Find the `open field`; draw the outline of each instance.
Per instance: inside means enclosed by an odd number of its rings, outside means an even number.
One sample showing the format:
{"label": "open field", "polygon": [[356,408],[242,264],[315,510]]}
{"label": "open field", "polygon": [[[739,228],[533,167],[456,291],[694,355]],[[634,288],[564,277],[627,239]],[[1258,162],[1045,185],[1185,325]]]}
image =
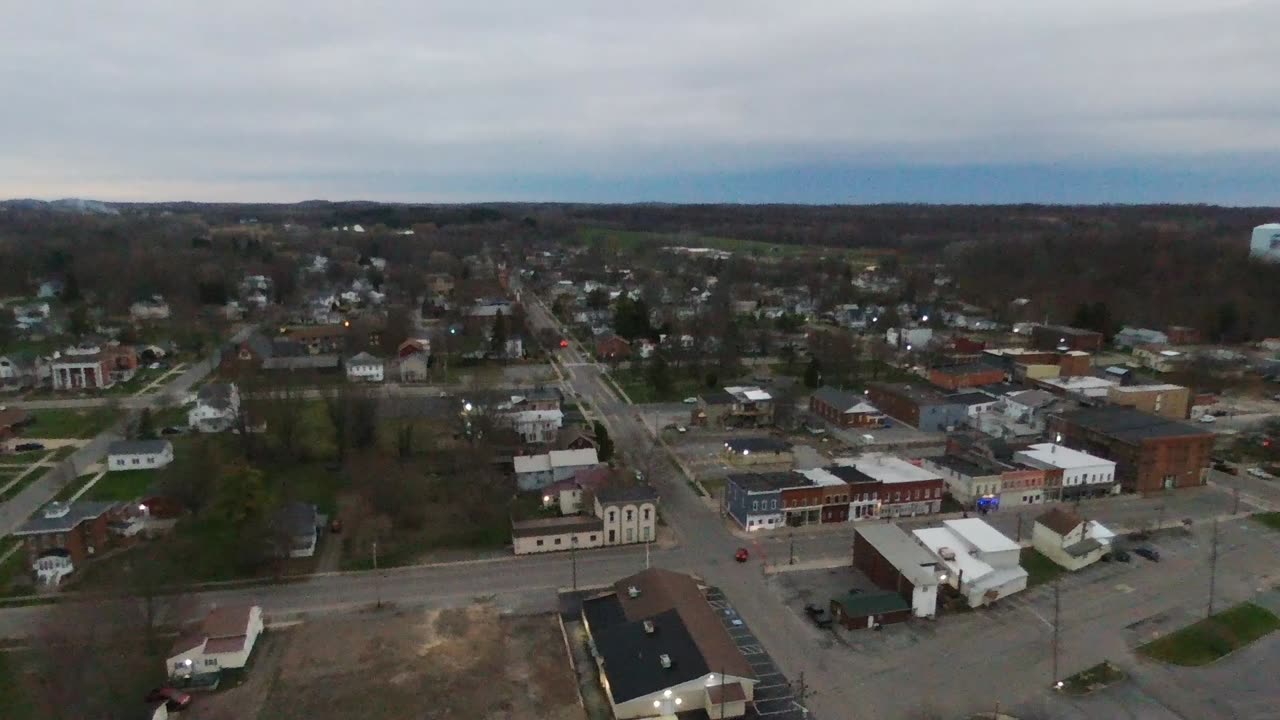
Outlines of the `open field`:
{"label": "open field", "polygon": [[1193,666],[1208,664],[1280,628],[1280,619],[1268,610],[1251,603],[1244,603],[1200,621],[1140,647],[1139,652],[1152,658],[1176,665]]}
{"label": "open field", "polygon": [[783,257],[840,255],[851,261],[867,265],[875,264],[877,257],[889,251],[862,248],[858,249],[841,249],[814,245],[782,244],[723,237],[598,228],[579,228],[576,236],[579,241],[591,243],[604,242],[618,249],[633,249],[646,246],[663,245],[712,248],[755,257]]}
{"label": "open field", "polygon": [[620,369],[610,374],[614,380],[627,394],[633,402],[641,404],[665,402],[678,402],[686,397],[695,396],[707,390],[706,386],[701,380],[691,377],[683,371],[675,370],[670,371],[671,386],[667,392],[660,392],[651,385],[643,370]]}
{"label": "open field", "polygon": [[1028,573],[1028,587],[1032,587],[1052,581],[1064,572],[1063,568],[1033,548],[1023,548],[1020,554],[1020,564]]}
{"label": "open field", "polygon": [[271,637],[277,649],[259,660],[243,686],[198,701],[191,710],[192,719],[225,717],[324,720],[343,720],[354,717],[544,720],[579,720],[585,717],[578,700],[562,637],[554,616],[500,616],[494,608],[481,604],[462,609],[361,614],[314,620]]}
{"label": "open field", "polygon": [[101,501],[117,501],[130,500],[144,496],[157,480],[159,476],[159,471],[148,470],[108,472],[91,487],[80,499],[86,500]]}
{"label": "open field", "polygon": [[79,409],[45,409],[32,411],[34,422],[23,431],[25,436],[35,438],[85,438],[92,437],[106,428],[116,419],[116,413],[108,408]]}

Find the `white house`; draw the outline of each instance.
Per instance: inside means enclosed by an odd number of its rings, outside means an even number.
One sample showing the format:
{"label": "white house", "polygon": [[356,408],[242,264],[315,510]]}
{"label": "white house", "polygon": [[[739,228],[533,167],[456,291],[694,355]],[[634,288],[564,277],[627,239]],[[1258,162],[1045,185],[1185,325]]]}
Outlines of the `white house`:
{"label": "white house", "polygon": [[240,399],[237,386],[233,383],[209,383],[201,388],[197,394],[195,406],[188,412],[188,423],[191,428],[201,432],[223,432],[233,427],[240,410]]}
{"label": "white house", "polygon": [[367,352],[361,352],[345,361],[345,369],[348,380],[379,383],[383,381],[385,368],[383,361]]}
{"label": "white house", "polygon": [[526,491],[541,489],[552,483],[573,477],[578,470],[594,467],[600,464],[596,450],[592,448],[569,450],[553,450],[544,454],[514,457],[513,461],[518,490]]}
{"label": "white house", "polygon": [[180,635],[170,652],[166,665],[171,678],[189,678],[193,676],[213,674],[225,669],[244,668],[257,640],[263,631],[263,621],[260,605],[230,606],[213,609],[195,631]]}
{"label": "white house", "polygon": [[1116,494],[1120,493],[1120,483],[1115,475],[1117,463],[1054,443],[1037,443],[1015,453],[1012,459],[1032,467],[1042,469],[1059,469],[1063,470],[1062,485],[1062,497],[1068,499],[1080,496]]}
{"label": "white house", "polygon": [[944,520],[943,527],[919,529],[913,532],[917,541],[936,555],[947,569],[947,582],[965,597],[971,607],[979,607],[1024,590],[1027,583],[1027,572],[1020,565],[1020,546],[979,518]]}
{"label": "white house", "polygon": [[1058,565],[1072,571],[1077,571],[1097,561],[1110,549],[1114,533],[1095,521],[1087,521],[1070,510],[1055,508],[1037,517],[1033,531],[1033,547]]}
{"label": "white house", "polygon": [[614,545],[653,541],[656,537],[658,495],[655,489],[647,485],[607,486],[594,491],[595,515],[603,521],[604,545]]}
{"label": "white house", "polygon": [[507,424],[521,436],[525,443],[546,443],[556,439],[558,431],[562,426],[564,416],[562,411],[557,409],[549,410],[526,410],[508,413],[499,416],[500,421]]}
{"label": "white house", "polygon": [[163,468],[172,462],[174,458],[172,444],[167,440],[139,440],[135,441],[117,441],[110,444],[108,451],[108,471],[139,470],[151,470]]}
{"label": "white house", "polygon": [[155,295],[148,299],[136,302],[130,306],[130,315],[135,320],[162,320],[170,317],[170,307],[162,296]]}
{"label": "white house", "polygon": [[602,521],[597,517],[582,515],[570,515],[561,517],[539,518],[512,522],[513,553],[519,555],[593,548],[603,546]]}

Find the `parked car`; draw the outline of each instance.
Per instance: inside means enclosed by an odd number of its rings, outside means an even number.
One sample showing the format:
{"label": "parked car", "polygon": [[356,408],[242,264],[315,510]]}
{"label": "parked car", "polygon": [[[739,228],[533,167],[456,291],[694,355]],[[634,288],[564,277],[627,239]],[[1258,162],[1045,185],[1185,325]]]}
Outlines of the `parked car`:
{"label": "parked car", "polygon": [[45,446],[41,443],[33,442],[29,442],[25,443],[19,443],[14,446],[14,452],[23,452],[44,450]]}
{"label": "parked car", "polygon": [[1239,475],[1239,469],[1223,461],[1216,461],[1212,466],[1215,470],[1229,474],[1235,475]]}
{"label": "parked car", "polygon": [[831,626],[832,620],[826,609],[811,603],[805,605],[804,611],[816,625],[821,628],[826,628]]}
{"label": "parked car", "polygon": [[1200,423],[1215,423],[1217,418],[1214,415],[1210,414],[1205,414],[1200,417]]}
{"label": "parked car", "polygon": [[685,404],[696,404],[698,400],[696,397],[685,397],[682,402]]}
{"label": "parked car", "polygon": [[744,547],[739,547],[735,553],[734,558],[737,562],[742,563],[747,562],[749,558],[749,554],[748,550]]}
{"label": "parked car", "polygon": [[186,709],[190,704],[192,699],[190,694],[168,687],[152,689],[145,698],[146,702],[150,703],[165,702],[167,711],[180,711]]}
{"label": "parked car", "polygon": [[1269,480],[1275,478],[1274,475],[1261,468],[1256,467],[1247,469],[1247,473],[1251,476],[1256,478]]}
{"label": "parked car", "polygon": [[688,429],[688,428],[682,425],[677,425],[675,428],[678,433],[687,433]]}
{"label": "parked car", "polygon": [[1143,546],[1141,547],[1134,548],[1133,552],[1141,557],[1153,562],[1159,562],[1160,558],[1158,551],[1153,548]]}

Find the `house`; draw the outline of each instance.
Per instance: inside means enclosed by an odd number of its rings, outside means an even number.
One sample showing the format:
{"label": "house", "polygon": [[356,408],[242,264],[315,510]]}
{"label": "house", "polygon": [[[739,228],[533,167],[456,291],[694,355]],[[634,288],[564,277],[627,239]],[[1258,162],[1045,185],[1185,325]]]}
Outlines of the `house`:
{"label": "house", "polygon": [[631,354],[631,343],[618,335],[609,334],[595,339],[594,347],[596,358],[603,360],[627,360]]}
{"label": "house", "polygon": [[908,621],[912,615],[912,605],[898,592],[882,590],[873,592],[848,593],[837,598],[832,598],[829,605],[832,618],[847,629],[869,629],[882,625]]}
{"label": "house", "polygon": [[163,297],[159,295],[154,295],[149,298],[133,303],[130,307],[130,316],[136,321],[164,320],[170,318],[170,307]]}
{"label": "house", "polygon": [[1078,350],[1096,353],[1102,349],[1103,341],[1103,335],[1097,332],[1068,326],[1054,325],[1035,325],[1031,331],[1031,343],[1034,348],[1040,350],[1053,350],[1057,349]]}
{"label": "house", "polygon": [[1189,424],[1119,406],[1107,406],[1059,414],[1050,418],[1049,425],[1051,431],[1061,435],[1063,444],[1116,463],[1115,475],[1125,491],[1147,493],[1168,489],[1199,486],[1205,483],[1205,473],[1216,437],[1214,433]]}
{"label": "house", "polygon": [[1116,473],[1116,463],[1112,461],[1083,452],[1055,443],[1036,443],[1014,453],[1015,460],[1028,466],[1061,471],[1059,500],[1072,500],[1082,497],[1097,497],[1120,493],[1120,487]]}
{"label": "house", "polygon": [[282,505],[273,515],[270,522],[270,534],[269,541],[272,556],[294,558],[311,557],[314,553],[318,542],[320,522],[316,506],[312,504],[298,501],[290,501]]}
{"label": "house", "polygon": [[1047,413],[1058,401],[1058,397],[1044,390],[1025,390],[1007,394],[1004,398],[1003,412],[1011,420],[1034,427],[1043,427]]}
{"label": "house", "polygon": [[755,386],[730,386],[718,391],[712,391],[699,396],[697,404],[691,412],[691,424],[712,427],[761,427],[773,424],[773,398],[769,393]]}
{"label": "house", "polygon": [[513,457],[513,461],[518,490],[524,491],[539,490],[555,482],[573,477],[577,470],[598,466],[600,462],[594,449],[582,450],[553,450],[543,454]]}
{"label": "house", "polygon": [[944,520],[943,527],[919,529],[913,532],[917,541],[936,555],[947,569],[946,582],[958,591],[967,601],[970,607],[979,607],[1024,590],[1027,582],[1027,572],[1019,565],[1021,547],[979,518]]}
{"label": "house", "polygon": [[237,386],[233,383],[214,382],[201,387],[197,394],[195,406],[188,412],[188,426],[200,432],[224,432],[235,425],[240,409],[240,398]]}
{"label": "house", "polygon": [[640,484],[627,485],[610,484],[593,491],[595,516],[603,521],[604,542],[605,546],[653,541],[656,537],[658,493],[650,485]]}
{"label": "house", "polygon": [[879,497],[879,517],[911,516],[940,512],[944,485],[942,476],[894,456],[883,453],[866,453],[851,458],[835,458],[835,465],[853,468],[880,484]]}
{"label": "house", "polygon": [[970,363],[958,365],[934,368],[929,371],[929,381],[936,386],[949,390],[954,391],[1002,382],[1005,380],[1005,370],[999,367],[982,363]]}
{"label": "house", "polygon": [[114,384],[112,376],[113,360],[96,345],[82,348],[71,348],[55,354],[50,365],[52,386],[54,390],[85,390],[104,389]]}
{"label": "house", "polygon": [[859,396],[829,387],[824,386],[815,391],[810,397],[809,408],[810,412],[840,427],[873,428],[883,427],[886,417],[877,409]]}
{"label": "house", "polygon": [[197,629],[180,635],[170,651],[166,665],[170,677],[176,679],[188,679],[195,676],[215,674],[226,669],[237,669],[245,667],[256,643],[264,628],[261,607],[256,605],[230,605],[212,609]]}
{"label": "house", "polygon": [[509,427],[519,434],[525,443],[548,443],[556,439],[558,431],[563,423],[564,413],[558,409],[551,410],[526,410],[504,413],[498,416],[498,425]]}
{"label": "house", "polygon": [[651,568],[617,581],[610,590],[582,602],[582,622],[597,663],[601,683],[616,720],[674,716],[678,713],[698,713],[713,719],[743,717],[753,699],[758,677],[729,634],[695,578],[660,568]]}
{"label": "house", "polygon": [[544,508],[557,507],[562,515],[578,514],[582,509],[583,497],[585,492],[592,492],[609,484],[614,478],[615,470],[603,464],[594,467],[577,470],[571,478],[555,482],[542,489]]}
{"label": "house", "polygon": [[582,425],[576,424],[567,427],[563,427],[557,432],[555,444],[557,449],[566,450],[599,449],[597,440],[593,432]]}
{"label": "house", "polygon": [[513,552],[517,555],[599,547],[603,546],[603,522],[599,517],[580,515],[565,516],[512,521]]}
{"label": "house", "polygon": [[23,542],[29,565],[41,583],[55,585],[94,555],[106,549],[110,542],[109,528],[118,503],[81,501],[71,503],[54,501],[49,503],[11,533]]}
{"label": "house", "polygon": [[1173,384],[1154,384],[1147,385],[1113,386],[1108,389],[1107,400],[1114,405],[1125,406],[1170,419],[1179,420],[1187,418],[1190,412],[1191,392],[1189,388]]}
{"label": "house", "polygon": [[1171,341],[1166,333],[1156,330],[1144,328],[1136,328],[1124,326],[1112,337],[1112,343],[1119,348],[1132,348],[1139,345],[1166,345]]}
{"label": "house", "polygon": [[38,380],[34,356],[27,353],[12,353],[0,356],[0,389],[24,389],[36,385]]}
{"label": "house", "polygon": [[1156,372],[1165,373],[1174,371],[1186,363],[1188,357],[1186,353],[1163,346],[1143,345],[1134,348],[1132,353],[1135,362],[1140,366]]}
{"label": "house", "polygon": [[1114,533],[1095,521],[1087,521],[1069,509],[1055,508],[1037,517],[1033,529],[1033,545],[1035,549],[1057,564],[1071,571],[1077,571],[1099,560],[1110,548]]}
{"label": "house", "polygon": [[167,440],[156,439],[156,440],[115,441],[108,446],[107,467],[109,471],[138,470],[153,470],[163,468],[172,462],[174,458],[172,444]]}
{"label": "house", "polygon": [[348,381],[379,383],[384,380],[384,364],[382,360],[367,352],[361,352],[345,360],[344,365]]}
{"label": "house", "polygon": [[746,437],[742,438],[733,438],[725,442],[722,455],[726,461],[736,465],[778,464],[790,464],[793,459],[791,444],[780,439],[769,437]]}
{"label": "house", "polygon": [[427,379],[430,366],[431,350],[431,341],[426,338],[408,338],[397,347],[395,364],[401,383],[422,382]]}
{"label": "house", "polygon": [[867,396],[871,403],[890,417],[925,432],[945,432],[960,426],[967,421],[967,406],[950,401],[941,393],[925,386],[909,383],[872,382],[867,385]]}
{"label": "house", "polygon": [[729,474],[726,479],[725,494],[725,510],[744,530],[751,531],[776,528],[784,525],[785,504],[780,508],[781,490],[802,484],[809,484],[808,480],[790,472],[767,472],[759,473]]}
{"label": "house", "polygon": [[10,439],[18,435],[24,427],[31,423],[33,418],[26,410],[19,408],[10,408],[0,405],[0,442]]}
{"label": "house", "polygon": [[896,593],[908,603],[914,617],[931,618],[936,617],[938,586],[948,579],[947,573],[936,556],[917,543],[896,524],[870,524],[859,527],[854,538],[853,551],[853,564],[879,588]]}

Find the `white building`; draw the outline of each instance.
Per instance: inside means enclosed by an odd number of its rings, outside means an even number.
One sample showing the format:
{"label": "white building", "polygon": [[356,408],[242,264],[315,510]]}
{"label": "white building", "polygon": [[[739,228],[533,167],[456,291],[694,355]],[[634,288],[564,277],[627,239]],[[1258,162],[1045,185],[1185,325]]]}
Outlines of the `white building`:
{"label": "white building", "polygon": [[169,319],[170,315],[170,307],[161,295],[155,295],[148,299],[133,303],[130,307],[130,316],[137,321]]}
{"label": "white building", "polygon": [[361,352],[345,361],[345,369],[348,380],[356,382],[368,382],[379,383],[384,380],[385,368],[384,362],[380,359],[367,352]]}
{"label": "white building", "polygon": [[247,606],[227,606],[212,610],[196,631],[180,635],[171,651],[166,664],[171,678],[183,678],[216,673],[224,669],[244,668],[256,642],[264,629],[260,605]]}
{"label": "white building", "polygon": [[513,458],[514,471],[518,489],[524,491],[541,489],[552,483],[572,478],[578,470],[594,467],[600,464],[597,452],[594,448],[575,450],[554,450],[543,454],[524,456],[517,456]]}
{"label": "white building", "polygon": [[1250,256],[1273,261],[1280,261],[1280,223],[1269,223],[1255,227],[1252,234],[1250,249]]}
{"label": "white building", "polygon": [[943,565],[948,569],[947,582],[965,597],[971,607],[982,606],[1026,589],[1027,573],[1019,564],[1021,547],[979,518],[944,520],[944,527],[915,530],[913,534],[919,542],[939,557]]}
{"label": "white building", "polygon": [[914,349],[922,349],[933,339],[933,329],[925,327],[919,327],[902,330],[896,328],[887,330],[885,335],[886,341],[891,346],[905,348],[908,344]]}
{"label": "white building", "polygon": [[1070,510],[1056,507],[1037,518],[1033,530],[1033,547],[1058,565],[1075,572],[1097,561],[1110,549],[1115,533],[1095,521],[1087,521]]}
{"label": "white building", "polygon": [[499,421],[510,426],[527,443],[546,443],[556,440],[558,431],[563,425],[563,411],[556,409],[550,410],[526,410],[508,413],[499,416]]}
{"label": "white building", "polygon": [[1059,469],[1063,470],[1062,485],[1063,498],[1087,495],[1119,494],[1120,484],[1115,474],[1116,466],[1115,462],[1098,457],[1054,443],[1036,443],[1014,454],[1014,460],[1039,469]]}
{"label": "white building", "polygon": [[140,440],[136,441],[117,441],[110,444],[108,451],[108,471],[139,470],[153,470],[163,468],[172,462],[174,458],[172,444],[166,440]]}
{"label": "white building", "polygon": [[191,428],[200,432],[223,432],[233,427],[238,416],[240,407],[240,399],[237,386],[233,383],[209,383],[201,388],[197,394],[195,406],[188,412],[188,424]]}
{"label": "white building", "polygon": [[607,486],[594,491],[595,515],[603,521],[604,545],[612,545],[651,542],[656,538],[658,496],[656,490],[647,485]]}
{"label": "white building", "polygon": [[585,515],[571,515],[559,517],[541,518],[512,522],[513,554],[520,555],[594,548],[604,546],[601,518]]}
{"label": "white building", "polygon": [[1074,395],[1088,399],[1102,399],[1107,397],[1110,388],[1118,384],[1112,380],[1091,376],[1070,376],[1070,377],[1037,378],[1036,382],[1044,386],[1052,392],[1066,396]]}
{"label": "white building", "polygon": [[[854,564],[884,589],[892,589],[905,595],[909,590],[913,616],[931,618],[936,616],[938,585],[947,580],[947,573],[934,555],[917,543],[899,527],[893,524],[860,525],[855,540],[855,553]],[[888,573],[879,568],[883,565],[893,568],[894,582],[887,582]],[[869,556],[863,545],[870,548],[873,555]]]}

